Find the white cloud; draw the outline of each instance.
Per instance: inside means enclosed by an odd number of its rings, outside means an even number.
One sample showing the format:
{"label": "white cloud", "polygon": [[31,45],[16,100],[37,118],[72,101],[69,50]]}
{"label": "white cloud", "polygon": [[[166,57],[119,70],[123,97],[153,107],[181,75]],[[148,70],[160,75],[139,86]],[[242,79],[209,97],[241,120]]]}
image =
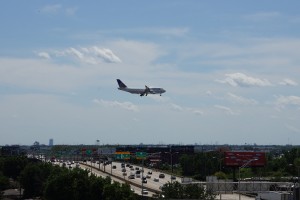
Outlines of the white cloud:
{"label": "white cloud", "polygon": [[287,78],[283,80],[278,84],[282,85],[289,86],[297,86],[298,84],[298,83],[290,79],[287,79]]}
{"label": "white cloud", "polygon": [[55,4],[51,5],[47,5],[41,8],[40,11],[41,13],[49,15],[56,15],[63,14],[67,16],[74,16],[78,9],[78,7],[65,7],[60,4]]}
{"label": "white cloud", "polygon": [[200,110],[192,110],[193,113],[197,115],[204,115],[204,112]]}
{"label": "white cloud", "polygon": [[38,56],[45,59],[50,59],[51,58],[49,54],[46,52],[41,52],[37,53]]}
{"label": "white cloud", "polygon": [[204,112],[198,109],[193,108],[183,107],[173,103],[171,103],[171,106],[173,110],[181,112],[188,112],[192,113],[196,115],[203,115],[204,113]]}
{"label": "white cloud", "polygon": [[42,13],[51,14],[55,14],[59,12],[62,8],[62,5],[58,4],[53,4],[55,5],[47,5],[40,9],[40,10]]}
{"label": "white cloud", "polygon": [[82,60],[84,60],[84,56],[83,53],[82,53],[78,50],[74,48],[71,48],[65,51],[66,55],[67,54],[73,55],[79,59]]}
{"label": "white cloud", "polygon": [[60,57],[67,57],[74,58],[84,63],[92,64],[94,65],[99,64],[104,62],[107,63],[120,63],[122,62],[120,58],[113,53],[112,50],[105,48],[100,48],[96,46],[95,46],[90,47],[74,48],[72,47],[62,51],[56,51],[51,53],[55,55],[55,56]]}
{"label": "white cloud", "polygon": [[224,106],[219,105],[215,105],[214,107],[220,110],[229,115],[238,115],[239,113],[238,112],[234,112],[231,108]]}
{"label": "white cloud", "polygon": [[91,48],[90,47],[89,52],[97,56],[98,57],[102,58],[104,61],[109,62],[116,63],[120,63],[121,61],[121,59],[116,56],[110,49],[103,48],[99,48],[95,46]]}
{"label": "white cloud", "polygon": [[235,103],[238,103],[244,105],[256,105],[258,102],[256,100],[252,99],[250,99],[239,96],[236,95],[231,93],[228,93],[229,100]]}
{"label": "white cloud", "polygon": [[244,87],[259,86],[257,87],[271,86],[271,84],[268,80],[264,79],[261,79],[248,76],[242,73],[234,73],[230,74],[225,74],[226,78],[223,80],[216,80],[219,82],[228,84],[235,87],[240,86],[240,87]]}
{"label": "white cloud", "polygon": [[295,106],[300,107],[300,97],[298,96],[281,96],[276,99],[275,104],[279,109],[282,108],[286,107],[287,106]]}
{"label": "white cloud", "polygon": [[139,108],[137,106],[130,102],[125,102],[111,101],[107,101],[100,99],[101,100],[95,99],[94,98],[93,102],[107,107],[116,107],[131,111],[138,112],[139,110]]}
{"label": "white cloud", "polygon": [[184,108],[176,104],[173,104],[172,102],[171,106],[173,110],[180,111],[180,112],[185,110],[184,109]]}

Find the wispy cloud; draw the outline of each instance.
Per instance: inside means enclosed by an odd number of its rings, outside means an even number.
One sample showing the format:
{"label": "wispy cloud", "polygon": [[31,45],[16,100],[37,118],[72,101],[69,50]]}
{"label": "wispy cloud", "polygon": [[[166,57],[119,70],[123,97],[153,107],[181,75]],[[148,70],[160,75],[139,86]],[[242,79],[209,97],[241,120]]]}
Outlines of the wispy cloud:
{"label": "wispy cloud", "polygon": [[63,14],[69,16],[74,16],[78,9],[78,7],[64,7],[63,5],[59,4],[54,4],[52,5],[46,5],[39,10],[42,13],[48,15],[56,15]]}
{"label": "wispy cloud", "polygon": [[231,93],[229,93],[227,94],[230,101],[236,103],[244,105],[255,105],[259,102],[255,101],[257,100],[245,98],[241,96],[236,95]]}
{"label": "wispy cloud", "polygon": [[194,113],[196,115],[204,115],[204,112],[201,110],[193,109],[195,110],[191,110],[193,114]]}
{"label": "wispy cloud", "polygon": [[268,80],[264,79],[255,78],[250,76],[248,76],[242,73],[234,73],[230,74],[225,74],[226,78],[223,80],[216,80],[221,83],[225,83],[235,87],[240,86],[240,87],[244,87],[259,86],[257,87],[271,86],[271,84]]}
{"label": "wispy cloud", "polygon": [[49,59],[52,57],[46,52],[40,52],[36,54],[38,55],[38,56],[45,59]]}
{"label": "wispy cloud", "polygon": [[139,110],[139,108],[137,106],[130,102],[124,102],[112,101],[108,101],[100,99],[101,100],[95,99],[94,98],[93,102],[101,105],[107,107],[115,107],[120,108],[131,111],[138,112]]}
{"label": "wispy cloud", "polygon": [[287,79],[287,78],[283,80],[278,84],[282,85],[289,86],[297,86],[298,84],[298,83],[290,79]]}
{"label": "wispy cloud", "polygon": [[184,108],[176,104],[171,103],[173,104],[171,104],[172,109],[176,111],[181,111],[179,112],[184,111]]}
{"label": "wispy cloud", "polygon": [[172,109],[179,112],[188,112],[192,113],[196,115],[203,115],[204,113],[202,110],[194,108],[184,107],[181,106],[173,103],[170,104]]}
{"label": "wispy cloud", "polygon": [[52,5],[47,5],[41,8],[40,10],[42,13],[49,14],[55,14],[59,12],[62,8],[62,5],[60,4],[54,4]]}
{"label": "wispy cloud", "polygon": [[113,53],[113,51],[109,49],[105,48],[101,48],[96,46],[91,46],[93,47],[87,47],[77,48],[71,47],[67,49],[61,51],[47,52],[42,52],[38,53],[39,56],[44,55],[45,57],[46,53],[50,59],[50,55],[52,55],[55,57],[67,57],[81,61],[81,62],[95,65],[101,63],[101,62],[112,63],[121,63],[121,59]]}
{"label": "wispy cloud", "polygon": [[239,115],[239,113],[234,111],[230,108],[225,106],[217,105],[214,106],[214,107],[220,110],[229,115]]}
{"label": "wispy cloud", "polygon": [[300,97],[298,96],[281,96],[277,98],[275,102],[276,107],[279,109],[285,108],[287,106],[295,106],[300,108]]}

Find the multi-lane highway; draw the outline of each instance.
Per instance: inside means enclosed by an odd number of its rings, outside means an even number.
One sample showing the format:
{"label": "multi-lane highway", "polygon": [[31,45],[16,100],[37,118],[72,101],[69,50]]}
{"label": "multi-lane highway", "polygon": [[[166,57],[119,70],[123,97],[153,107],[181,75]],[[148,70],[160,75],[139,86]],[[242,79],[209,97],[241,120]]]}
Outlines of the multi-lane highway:
{"label": "multi-lane highway", "polygon": [[[161,187],[165,184],[169,182],[176,181],[180,182],[181,178],[169,175],[152,169],[146,168],[142,166],[133,165],[128,163],[124,164],[117,162],[112,162],[111,164],[107,164],[104,168],[104,164],[102,162],[100,165],[96,163],[87,162],[83,165],[92,169],[96,173],[97,171],[102,172],[104,176],[111,175],[114,179],[114,181],[122,182],[126,182],[130,184],[132,188],[138,191],[137,193],[141,194],[141,189],[147,189],[149,193],[148,195],[161,192]],[[144,179],[141,178],[144,177]]]}
{"label": "multi-lane highway", "polygon": [[[128,163],[113,162],[109,164],[104,165],[103,163],[99,163],[87,161],[88,162],[72,163],[65,164],[66,166],[71,168],[78,167],[89,170],[92,173],[98,176],[104,177],[110,176],[112,180],[117,182],[130,184],[131,187],[134,192],[142,196],[142,190],[144,191],[143,195],[151,196],[161,193],[161,187],[165,184],[169,182],[176,181],[181,182],[181,178],[173,176],[157,171],[153,169],[146,168],[142,166],[133,165]],[[62,165],[62,163],[59,164]]]}

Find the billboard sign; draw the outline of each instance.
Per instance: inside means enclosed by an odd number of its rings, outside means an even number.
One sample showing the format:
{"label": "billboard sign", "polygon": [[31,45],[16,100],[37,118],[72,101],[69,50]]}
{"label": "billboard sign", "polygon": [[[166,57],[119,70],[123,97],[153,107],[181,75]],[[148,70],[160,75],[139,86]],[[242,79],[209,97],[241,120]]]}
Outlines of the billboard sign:
{"label": "billboard sign", "polygon": [[103,154],[103,155],[107,154],[107,155],[111,154],[115,154],[116,152],[116,148],[106,147],[100,147],[102,148],[98,148],[98,154]]}
{"label": "billboard sign", "polygon": [[266,159],[265,152],[250,152],[244,151],[246,152],[224,152],[224,165],[230,167],[261,167],[265,166],[266,162]]}
{"label": "billboard sign", "polygon": [[129,160],[130,158],[130,152],[115,152],[115,158],[121,160]]}

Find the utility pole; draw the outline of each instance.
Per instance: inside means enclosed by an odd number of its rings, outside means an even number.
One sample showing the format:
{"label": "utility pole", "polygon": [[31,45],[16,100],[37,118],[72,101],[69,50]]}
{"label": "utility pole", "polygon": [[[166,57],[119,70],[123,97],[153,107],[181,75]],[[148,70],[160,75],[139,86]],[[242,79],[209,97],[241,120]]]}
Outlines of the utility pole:
{"label": "utility pole", "polygon": [[240,170],[245,167],[253,161],[256,161],[258,159],[251,159],[249,160],[244,164],[240,167],[239,168],[239,175],[238,186],[239,200],[241,200],[240,182],[241,177],[240,174]]}

